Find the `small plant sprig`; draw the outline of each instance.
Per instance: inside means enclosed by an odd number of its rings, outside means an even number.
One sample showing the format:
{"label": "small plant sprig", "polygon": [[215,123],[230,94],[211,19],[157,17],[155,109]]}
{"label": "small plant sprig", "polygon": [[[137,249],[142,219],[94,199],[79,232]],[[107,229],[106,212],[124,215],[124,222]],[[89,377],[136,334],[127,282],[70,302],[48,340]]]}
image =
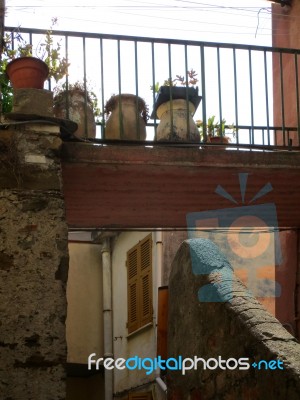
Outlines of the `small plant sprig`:
{"label": "small plant sprig", "polygon": [[[233,135],[234,138],[236,133],[236,128],[233,124],[229,125],[226,125],[226,120],[223,118],[221,122],[217,121],[215,114],[207,119],[206,128],[206,136],[208,139],[212,137],[224,137],[225,133],[229,133]],[[199,129],[200,135],[200,136],[203,140],[205,137],[203,129],[203,122],[202,120],[198,120],[197,119],[196,124]],[[226,132],[229,128],[230,132]]]}
{"label": "small plant sprig", "polygon": [[178,75],[176,75],[176,77],[173,82],[173,86],[174,84],[176,86],[177,81],[178,82],[183,86],[193,86],[197,84],[198,82],[198,78],[196,78],[198,74],[192,69],[189,71],[187,71],[187,80],[186,82],[185,77]]}
{"label": "small plant sprig", "polygon": [[[192,69],[189,71],[187,71],[187,81],[185,76],[178,75],[177,74],[175,79],[169,78],[168,79],[164,81],[163,86],[177,86],[178,83],[182,86],[194,86],[198,83],[197,72]],[[150,86],[150,89],[155,92],[153,93],[158,93],[160,86],[159,82],[156,82],[154,86]]]}

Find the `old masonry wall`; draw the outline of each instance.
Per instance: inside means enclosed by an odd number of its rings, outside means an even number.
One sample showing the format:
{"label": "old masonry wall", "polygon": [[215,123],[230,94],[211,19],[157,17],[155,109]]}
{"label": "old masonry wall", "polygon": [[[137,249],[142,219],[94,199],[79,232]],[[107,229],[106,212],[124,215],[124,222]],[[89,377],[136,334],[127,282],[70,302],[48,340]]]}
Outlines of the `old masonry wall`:
{"label": "old masonry wall", "polygon": [[67,353],[65,336],[66,297],[65,293],[68,270],[67,224],[65,218],[59,153],[61,144],[58,127],[47,122],[43,123],[28,122],[15,124],[11,121],[0,130],[0,297],[0,391],[2,400],[55,400],[65,399],[65,366]]}

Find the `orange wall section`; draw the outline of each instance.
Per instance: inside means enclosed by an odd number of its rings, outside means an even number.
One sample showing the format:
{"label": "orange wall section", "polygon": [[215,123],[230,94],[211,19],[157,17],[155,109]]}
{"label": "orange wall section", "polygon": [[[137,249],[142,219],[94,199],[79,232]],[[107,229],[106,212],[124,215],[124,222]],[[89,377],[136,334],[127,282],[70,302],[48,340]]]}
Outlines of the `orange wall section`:
{"label": "orange wall section", "polygon": [[[280,53],[273,53],[273,86],[274,108],[274,126],[282,126],[283,124],[287,127],[295,127],[298,125],[299,115],[297,116],[297,107],[299,112],[299,106],[297,103],[297,96],[299,105],[300,82],[300,55],[295,52],[289,54],[284,53],[280,62]],[[293,0],[291,8],[282,7],[278,4],[272,4],[272,43],[274,48],[287,48],[300,50],[300,2],[297,0]],[[299,145],[299,139],[297,131],[286,136],[286,144],[288,143],[288,139],[292,139],[294,145]],[[278,133],[278,144],[282,144],[282,134],[280,130]],[[298,71],[298,76],[295,72]],[[280,65],[282,62],[282,68]]]}

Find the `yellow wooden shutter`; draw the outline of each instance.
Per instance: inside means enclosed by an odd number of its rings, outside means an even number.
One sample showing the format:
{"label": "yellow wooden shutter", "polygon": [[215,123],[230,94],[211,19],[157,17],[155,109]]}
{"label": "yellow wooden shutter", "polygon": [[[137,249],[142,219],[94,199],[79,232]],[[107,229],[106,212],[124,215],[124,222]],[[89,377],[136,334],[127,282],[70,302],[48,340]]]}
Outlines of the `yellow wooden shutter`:
{"label": "yellow wooden shutter", "polygon": [[151,236],[146,238],[141,242],[140,247],[141,262],[140,267],[141,280],[140,289],[140,302],[141,306],[140,310],[141,326],[152,321],[152,245]]}
{"label": "yellow wooden shutter", "polygon": [[138,297],[139,290],[138,267],[138,249],[136,245],[133,249],[128,252],[127,257],[127,264],[128,286],[128,333],[132,332],[137,329],[138,329],[139,325],[139,312]]}
{"label": "yellow wooden shutter", "polygon": [[152,237],[149,235],[127,253],[127,265],[128,287],[128,333],[133,332],[139,328],[152,321],[152,243]]}

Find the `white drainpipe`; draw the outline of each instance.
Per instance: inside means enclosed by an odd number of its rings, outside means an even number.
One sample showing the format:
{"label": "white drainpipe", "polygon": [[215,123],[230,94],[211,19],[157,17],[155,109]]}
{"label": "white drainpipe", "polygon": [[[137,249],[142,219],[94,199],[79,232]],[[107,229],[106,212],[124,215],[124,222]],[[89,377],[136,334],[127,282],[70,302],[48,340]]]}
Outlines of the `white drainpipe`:
{"label": "white drainpipe", "polygon": [[160,230],[155,232],[155,238],[156,248],[155,259],[156,277],[157,288],[161,286],[162,286],[162,266],[163,250],[162,235],[162,231]]}
{"label": "white drainpipe", "polygon": [[[103,282],[103,313],[104,335],[104,358],[113,357],[113,350],[112,327],[112,273],[111,256],[110,239],[106,237],[102,242],[101,250],[102,258]],[[105,400],[113,400],[113,370],[104,370],[105,390]]]}
{"label": "white drainpipe", "polygon": [[156,381],[161,390],[165,393],[166,396],[167,394],[167,386],[163,380],[159,377],[156,377]]}
{"label": "white drainpipe", "polygon": [[[163,231],[159,230],[155,232],[155,240],[156,246],[155,257],[156,279],[156,288],[158,292],[158,288],[162,286],[162,280],[163,258],[163,251],[162,232]],[[167,392],[167,387],[163,380],[160,377],[160,370],[159,367],[156,371],[156,382],[158,386],[165,394],[166,396]],[[158,306],[157,308],[156,317],[158,314]],[[157,334],[156,336],[156,341],[157,339]],[[157,328],[156,331],[157,333]]]}

